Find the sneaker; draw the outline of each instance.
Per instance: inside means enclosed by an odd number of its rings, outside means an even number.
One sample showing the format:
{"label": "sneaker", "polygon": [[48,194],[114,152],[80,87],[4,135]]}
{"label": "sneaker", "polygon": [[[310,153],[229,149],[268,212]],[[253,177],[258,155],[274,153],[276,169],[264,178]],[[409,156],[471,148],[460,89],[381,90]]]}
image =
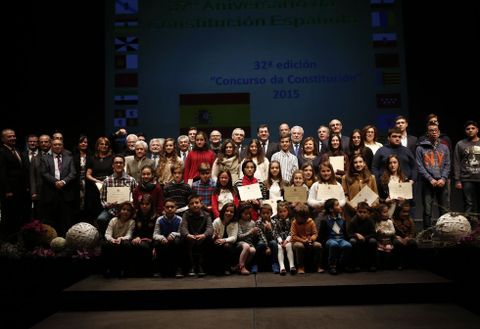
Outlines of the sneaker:
{"label": "sneaker", "polygon": [[296,267],[292,266],[291,268],[290,266],[290,274],[294,275],[298,272],[297,271]]}
{"label": "sneaker", "polygon": [[180,279],[178,278],[183,278],[184,276],[182,271],[180,268],[176,271],[175,278]]}
{"label": "sneaker", "polygon": [[330,266],[329,273],[332,275],[337,275],[338,273],[337,269],[335,268],[337,267],[332,266],[331,268]]}
{"label": "sneaker", "polygon": [[272,270],[274,274],[279,274],[280,272],[279,264],[278,263],[274,263],[273,265],[272,263]]}
{"label": "sneaker", "polygon": [[224,275],[226,276],[230,276],[231,275],[231,271],[229,269],[225,269],[224,271]]}
{"label": "sneaker", "polygon": [[377,267],[375,265],[371,265],[373,266],[370,266],[368,270],[370,271],[368,272],[376,272],[377,271]]}
{"label": "sneaker", "polygon": [[286,270],[287,269],[284,268],[280,269],[280,275],[284,276],[285,274],[286,276]]}
{"label": "sneaker", "polygon": [[191,268],[188,272],[188,276],[191,277],[197,276],[196,275],[194,268]]}
{"label": "sneaker", "polygon": [[200,267],[199,265],[197,275],[199,277],[204,277],[206,274],[201,265]]}
{"label": "sneaker", "polygon": [[303,268],[302,266],[298,268],[297,273],[300,274],[305,274],[305,271],[304,266]]}
{"label": "sneaker", "polygon": [[317,269],[317,273],[325,273],[325,270],[321,267],[319,266]]}
{"label": "sneaker", "polygon": [[252,265],[250,271],[250,273],[255,274],[257,274],[258,270],[258,266],[256,265]]}

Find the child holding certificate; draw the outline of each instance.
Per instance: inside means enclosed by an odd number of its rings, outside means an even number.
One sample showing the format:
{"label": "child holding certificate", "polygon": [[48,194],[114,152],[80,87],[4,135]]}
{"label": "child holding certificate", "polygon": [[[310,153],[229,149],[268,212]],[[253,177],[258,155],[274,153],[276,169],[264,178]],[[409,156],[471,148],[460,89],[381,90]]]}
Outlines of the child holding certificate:
{"label": "child holding certificate", "polygon": [[276,160],[271,160],[269,167],[269,172],[267,180],[266,179],[264,183],[267,193],[268,199],[275,200],[283,197],[283,191],[285,186],[288,186],[288,182],[284,181],[282,177],[281,172],[280,162]]}
{"label": "child holding certificate", "polygon": [[[378,194],[375,176],[373,176],[368,168],[364,159],[362,155],[354,155],[351,159],[348,169],[347,174],[342,177],[342,186],[344,190],[349,202],[366,186],[368,186],[374,193]],[[356,209],[347,201],[347,205],[345,213],[346,219],[349,220],[355,213]]]}
{"label": "child holding certificate", "polygon": [[[319,166],[319,170],[318,181],[313,184],[309,191],[308,200],[308,205],[313,208],[315,214],[320,214],[323,210],[324,205],[325,201],[331,198],[336,198],[342,208],[345,206],[346,201],[342,186],[336,179],[334,173],[332,165],[328,162],[322,162]],[[325,187],[324,185],[329,185],[337,187],[337,191],[340,191],[340,193],[335,193],[334,189],[321,189]]]}
{"label": "child holding certificate", "polygon": [[102,247],[102,254],[104,258],[106,267],[105,276],[110,276],[112,274],[122,277],[124,276],[127,265],[130,243],[135,225],[134,216],[136,211],[130,202],[122,202],[119,207],[118,216],[111,219],[109,222],[105,235],[106,240]]}

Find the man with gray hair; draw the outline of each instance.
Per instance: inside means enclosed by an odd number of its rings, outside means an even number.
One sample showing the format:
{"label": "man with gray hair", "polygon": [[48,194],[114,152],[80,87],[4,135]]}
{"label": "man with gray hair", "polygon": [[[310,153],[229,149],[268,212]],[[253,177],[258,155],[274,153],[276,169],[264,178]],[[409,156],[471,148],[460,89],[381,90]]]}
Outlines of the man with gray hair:
{"label": "man with gray hair", "polygon": [[350,138],[347,136],[342,135],[342,132],[343,126],[339,119],[332,119],[329,124],[330,132],[333,133],[338,134],[341,138],[342,148],[344,152],[349,153],[349,146]]}
{"label": "man with gray hair", "polygon": [[184,163],[188,155],[190,149],[188,148],[190,147],[189,138],[187,135],[180,135],[177,139],[178,151],[177,153]]}
{"label": "man with gray hair", "polygon": [[243,144],[243,143],[245,136],[245,131],[241,128],[235,128],[232,133],[232,139],[235,144],[239,157],[240,160],[244,158],[246,154],[246,148]]}
{"label": "man with gray hair", "polygon": [[303,127],[296,125],[291,128],[291,140],[292,142],[289,151],[293,154],[298,157],[298,155],[301,153],[302,139],[303,141],[304,131]]}

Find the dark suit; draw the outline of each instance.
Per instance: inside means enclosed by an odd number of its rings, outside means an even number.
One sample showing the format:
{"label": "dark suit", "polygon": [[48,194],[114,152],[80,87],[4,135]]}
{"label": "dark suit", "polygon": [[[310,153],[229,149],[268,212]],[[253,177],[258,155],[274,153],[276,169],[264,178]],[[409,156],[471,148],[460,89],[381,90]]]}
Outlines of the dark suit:
{"label": "dark suit", "polygon": [[416,155],[417,139],[417,137],[411,135],[407,135],[407,148],[410,149],[410,150],[414,156]]}
{"label": "dark suit", "polygon": [[55,154],[43,156],[41,160],[41,175],[43,180],[42,193],[42,207],[45,213],[45,223],[51,225],[56,229],[59,236],[64,236],[66,232],[71,225],[72,219],[76,189],[76,171],[73,157],[62,151],[62,164],[60,172],[60,180],[65,182],[64,188],[59,189],[54,185],[59,180],[55,178],[55,162],[54,158]]}
{"label": "dark suit", "polygon": [[279,144],[277,143],[275,143],[269,140],[268,142],[267,149],[265,153],[265,156],[269,159],[267,160],[271,160],[272,155],[280,150],[279,148]]}
{"label": "dark suit", "polygon": [[349,151],[349,149],[350,137],[343,135],[341,137],[342,148],[344,152],[348,153]]}
{"label": "dark suit", "polygon": [[[324,141],[318,140],[317,141],[317,150],[320,156],[323,154],[328,152],[328,139]],[[320,149],[320,145],[321,143],[321,147]]]}
{"label": "dark suit", "polygon": [[[18,232],[21,227],[28,219],[30,207],[28,188],[28,177],[24,162],[18,159],[11,149],[2,144],[0,147],[0,195],[1,211],[0,234],[0,239],[11,240],[14,233]],[[13,194],[7,197],[6,193]]]}

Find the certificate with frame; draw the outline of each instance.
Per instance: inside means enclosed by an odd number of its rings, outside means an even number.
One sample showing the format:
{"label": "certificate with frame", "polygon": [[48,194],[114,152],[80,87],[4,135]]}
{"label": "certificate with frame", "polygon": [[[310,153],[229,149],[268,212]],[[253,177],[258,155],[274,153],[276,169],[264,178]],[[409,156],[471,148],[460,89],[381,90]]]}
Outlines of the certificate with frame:
{"label": "certificate with frame", "polygon": [[316,199],[319,200],[326,200],[334,198],[338,200],[342,199],[346,196],[343,189],[341,185],[336,184],[318,184],[317,194]]}
{"label": "certificate with frame", "polygon": [[358,204],[360,202],[367,202],[370,207],[378,198],[378,194],[377,194],[367,185],[365,185],[355,196],[352,200],[349,201],[350,205],[355,208]]}
{"label": "certificate with frame", "polygon": [[388,185],[389,191],[389,195],[391,199],[413,199],[413,194],[412,183],[410,182],[390,182]]}
{"label": "certificate with frame", "polygon": [[126,201],[130,201],[130,188],[129,186],[126,186],[122,187],[107,187],[107,203],[113,204],[114,203],[121,203]]}
{"label": "certificate with frame", "polygon": [[344,171],[345,169],[344,156],[330,156],[329,158],[329,162],[330,162],[333,168],[334,174],[337,170]]}
{"label": "certificate with frame", "polygon": [[240,200],[245,201],[258,199],[262,199],[263,197],[259,183],[243,186],[239,186],[238,189]]}
{"label": "certificate with frame", "polygon": [[308,189],[307,188],[303,186],[298,187],[290,186],[286,186],[288,187],[284,187],[284,197],[286,201],[291,202],[299,202],[306,203],[307,201],[308,193]]}

